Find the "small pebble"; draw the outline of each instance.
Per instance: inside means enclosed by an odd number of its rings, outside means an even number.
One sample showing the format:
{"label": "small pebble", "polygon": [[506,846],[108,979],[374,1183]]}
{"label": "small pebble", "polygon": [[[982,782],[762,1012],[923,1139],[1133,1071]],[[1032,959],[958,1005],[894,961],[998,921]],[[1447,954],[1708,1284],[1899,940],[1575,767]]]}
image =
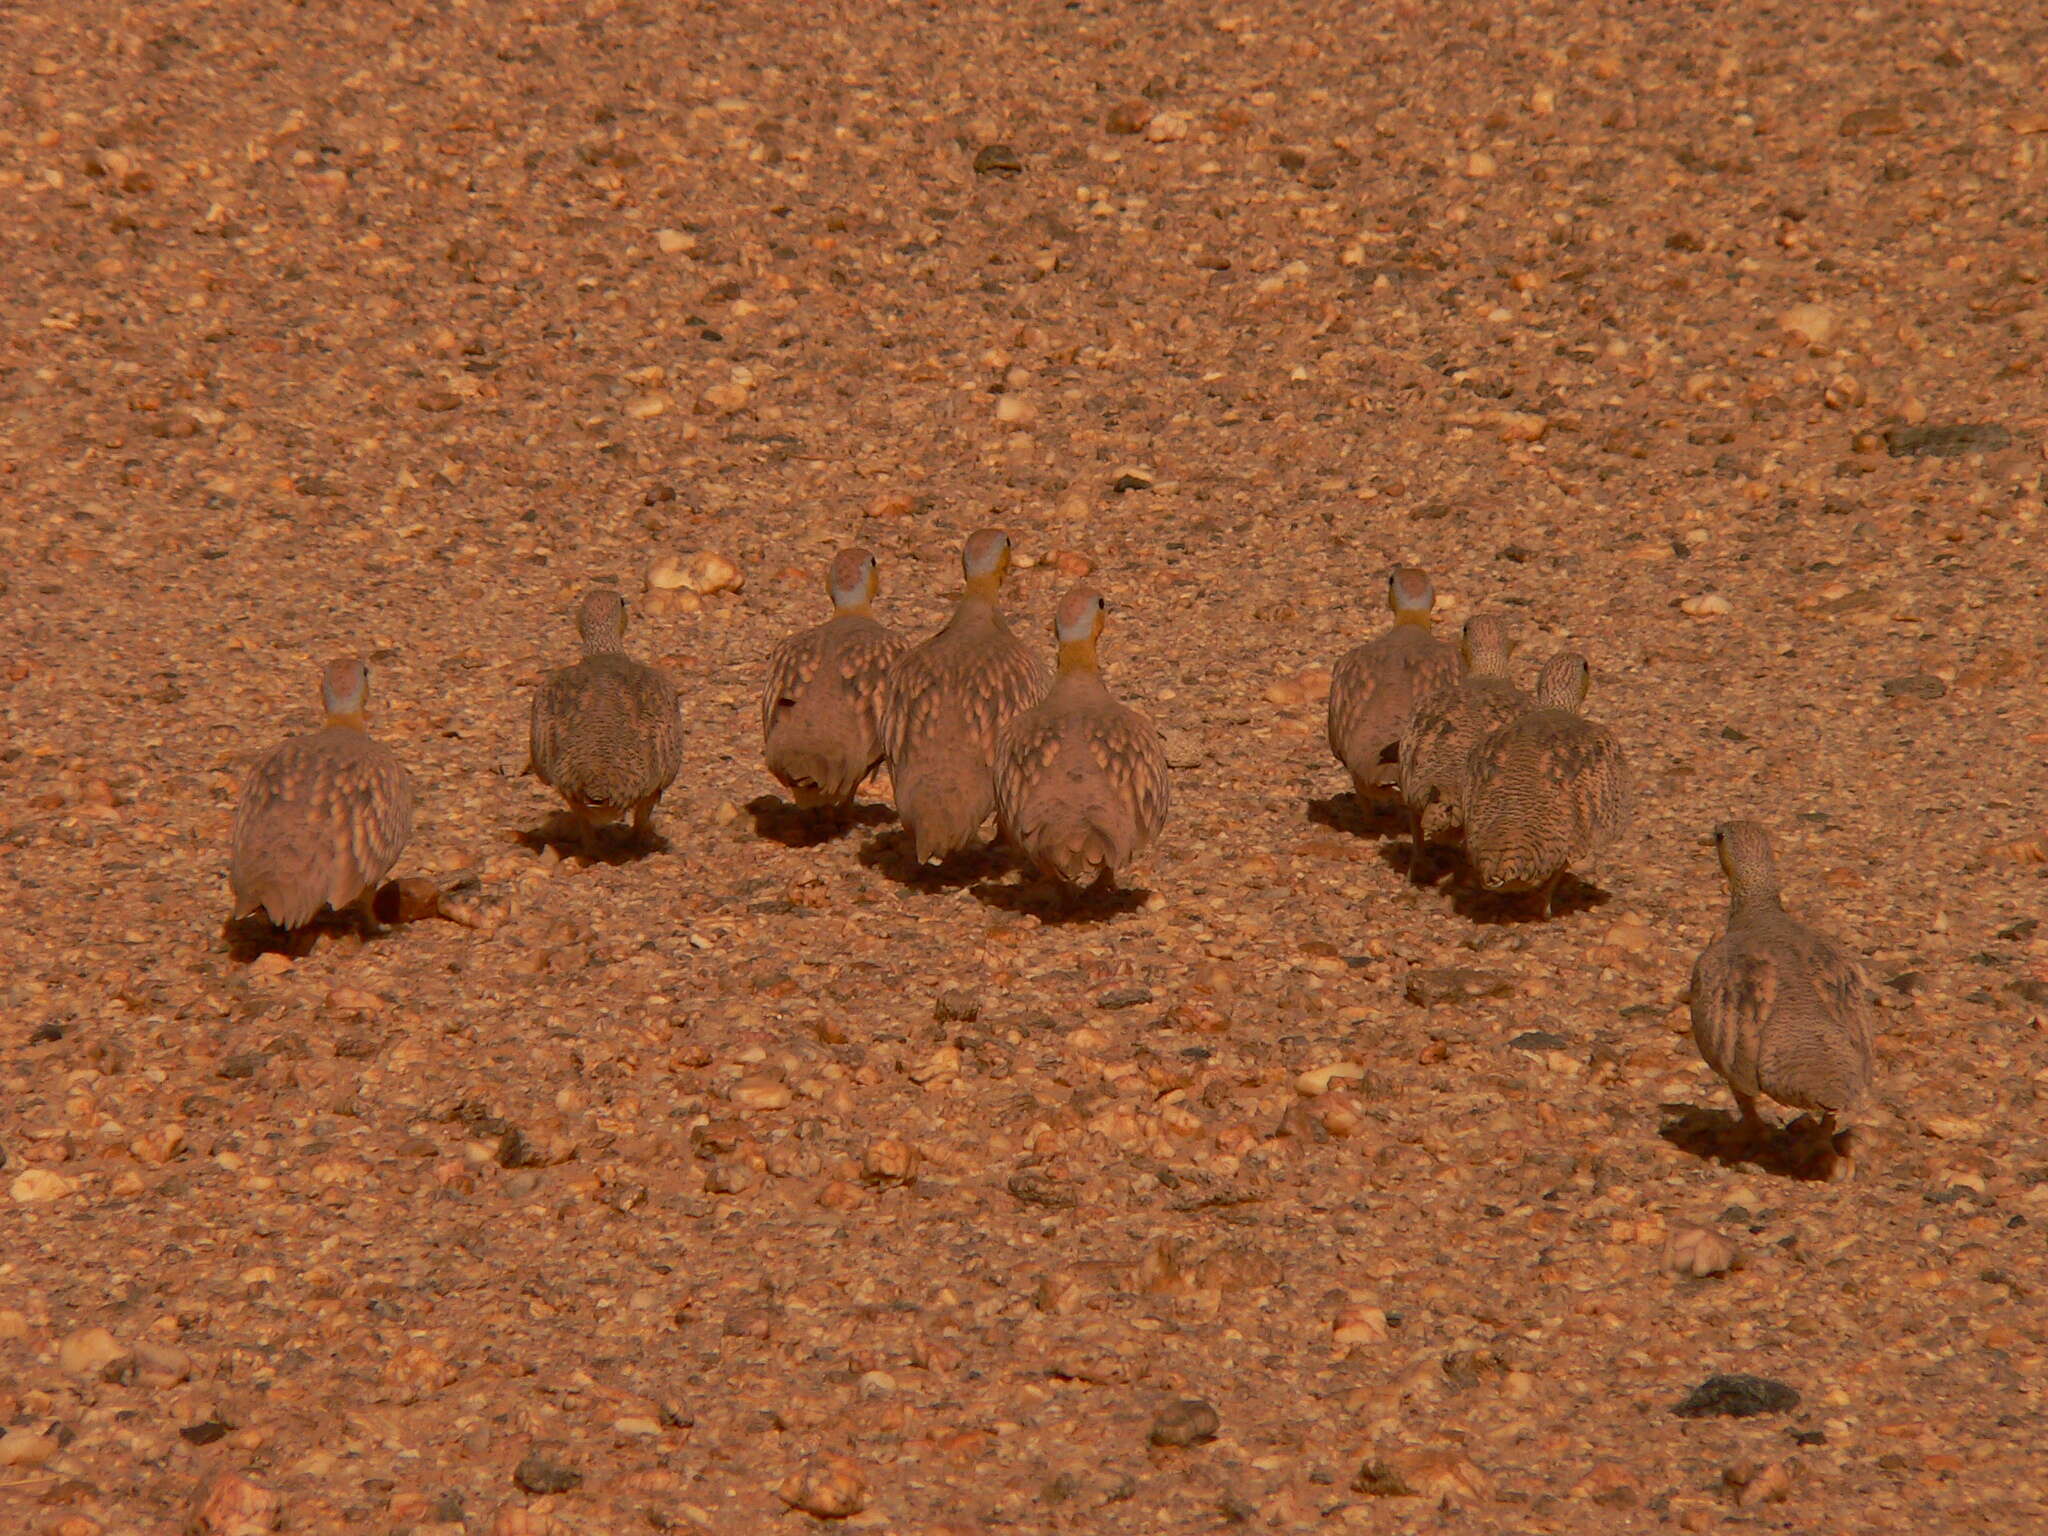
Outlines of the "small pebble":
{"label": "small pebble", "polygon": [[1202,1399],[1180,1399],[1163,1408],[1152,1423],[1149,1438],[1152,1445],[1166,1447],[1184,1447],[1207,1443],[1215,1438],[1220,1428],[1220,1418],[1214,1407]]}
{"label": "small pebble", "polygon": [[514,1483],[524,1492],[536,1495],[562,1494],[579,1487],[583,1481],[583,1474],[543,1449],[533,1449],[517,1464],[513,1474]]}
{"label": "small pebble", "polygon": [[823,1455],[810,1459],[788,1477],[777,1490],[778,1497],[788,1506],[821,1519],[845,1519],[862,1512],[869,1498],[866,1483],[858,1464],[843,1456]]}
{"label": "small pebble", "polygon": [[1676,1416],[1692,1418],[1717,1417],[1745,1417],[1786,1412],[1800,1404],[1801,1396],[1794,1388],[1776,1380],[1754,1375],[1738,1373],[1714,1375],[1706,1379],[1672,1410]]}

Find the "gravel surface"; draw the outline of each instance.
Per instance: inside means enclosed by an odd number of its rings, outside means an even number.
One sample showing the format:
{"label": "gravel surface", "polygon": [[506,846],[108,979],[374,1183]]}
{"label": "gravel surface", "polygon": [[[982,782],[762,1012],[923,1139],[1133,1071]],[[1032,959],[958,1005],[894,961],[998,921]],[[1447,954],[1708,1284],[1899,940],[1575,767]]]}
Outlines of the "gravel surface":
{"label": "gravel surface", "polygon": [[[2048,422],[2048,27],[2038,6],[1152,4],[166,3],[14,7],[0,79],[0,891],[10,908],[0,1036],[0,1529],[39,1536],[874,1531],[2032,1531],[2048,1520],[2048,1129],[2043,483]],[[843,543],[878,552],[886,621],[919,636],[948,611],[965,532],[996,521],[1015,536],[1019,632],[1041,640],[1058,591],[1084,573],[1115,603],[1109,682],[1163,725],[1175,812],[1129,899],[1062,914],[992,858],[944,880],[912,879],[883,795],[837,836],[795,821],[760,766],[755,689],[771,643],[824,615],[823,566]],[[1485,606],[1514,616],[1521,679],[1557,648],[1581,649],[1640,785],[1632,828],[1549,921],[1405,877],[1399,818],[1355,806],[1322,738],[1329,662],[1377,627],[1396,560],[1433,572],[1446,626]],[[1685,977],[1725,905],[1705,830],[1732,814],[1772,826],[1793,906],[1868,957],[1885,999],[1877,1099],[1853,1183],[1801,1178],[1794,1137],[1731,1151],[1732,1108],[1686,1034]],[[422,802],[385,937],[329,929],[297,960],[223,928],[228,820],[255,755],[313,720],[319,663],[367,656],[375,728],[417,775]],[[631,644],[684,687],[688,756],[646,856],[564,857],[547,792],[520,773],[532,685],[575,654],[571,606],[599,578],[636,598]]]}

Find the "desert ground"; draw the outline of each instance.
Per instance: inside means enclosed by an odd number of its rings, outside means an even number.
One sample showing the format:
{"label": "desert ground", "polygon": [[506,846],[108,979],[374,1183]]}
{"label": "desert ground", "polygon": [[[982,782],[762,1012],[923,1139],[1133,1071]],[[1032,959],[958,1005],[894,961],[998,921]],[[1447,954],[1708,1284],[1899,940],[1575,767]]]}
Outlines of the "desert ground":
{"label": "desert ground", "polygon": [[[0,95],[0,883],[8,908],[0,1054],[0,1529],[35,1536],[900,1532],[2025,1532],[2048,1523],[2048,962],[2043,473],[2048,470],[2048,17],[2036,4],[1218,4],[80,3],[12,8]],[[1052,604],[1082,574],[1109,596],[1108,680],[1164,730],[1176,804],[1127,897],[1066,911],[994,854],[933,878],[912,869],[879,780],[836,833],[793,818],[760,764],[757,689],[770,645],[825,615],[824,564],[849,543],[878,554],[887,622],[922,636],[950,611],[964,535],[992,523],[1016,541],[1011,622],[1049,654]],[[1629,832],[1545,922],[1465,890],[1448,855],[1410,882],[1397,818],[1356,803],[1322,736],[1329,663],[1382,626],[1388,566],[1431,570],[1445,634],[1477,610],[1513,617],[1519,673],[1578,648],[1639,785]],[[1727,903],[1705,832],[1735,814],[1773,828],[1792,906],[1861,953],[1883,1002],[1877,1090],[1853,1180],[1805,1178],[1791,1135],[1746,1147],[1687,1030],[1687,972]],[[229,820],[255,758],[316,720],[319,665],[368,658],[374,730],[416,775],[421,805],[384,936],[329,925],[298,958],[224,927]],[[577,597],[611,579],[635,606],[629,644],[682,684],[688,756],[647,851],[566,849],[547,790],[521,773],[533,686],[574,656]]]}

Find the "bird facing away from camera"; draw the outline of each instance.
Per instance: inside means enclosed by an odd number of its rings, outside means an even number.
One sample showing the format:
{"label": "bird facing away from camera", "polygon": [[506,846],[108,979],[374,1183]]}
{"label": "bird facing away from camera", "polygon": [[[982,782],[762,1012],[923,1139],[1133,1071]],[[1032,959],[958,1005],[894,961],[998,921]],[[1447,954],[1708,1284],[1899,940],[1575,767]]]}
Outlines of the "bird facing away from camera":
{"label": "bird facing away from camera", "polygon": [[1047,679],[1038,658],[1008,628],[995,605],[1012,559],[1009,537],[998,529],[982,529],[969,537],[962,556],[966,587],[948,623],[935,635],[904,654],[891,670],[884,715],[884,739],[899,817],[912,839],[918,864],[936,863],[970,845],[995,807],[992,765],[996,739],[1004,726],[1043,697]]}
{"label": "bird facing away from camera", "polygon": [[1415,567],[1399,567],[1390,574],[1387,599],[1395,621],[1385,633],[1348,651],[1334,666],[1328,704],[1328,735],[1332,752],[1351,774],[1357,799],[1364,804],[1378,788],[1399,781],[1396,753],[1419,703],[1457,684],[1461,666],[1459,650],[1431,633],[1434,590],[1427,573]]}
{"label": "bird facing away from camera", "polygon": [[1731,892],[1725,929],[1700,955],[1692,971],[1690,1010],[1694,1040],[1706,1064],[1728,1084],[1749,1132],[1760,1131],[1759,1095],[1818,1117],[1817,1135],[1830,1176],[1846,1174],[1847,1132],[1837,1139],[1837,1123],[1867,1100],[1873,1078],[1875,1021],[1871,989],[1856,958],[1836,941],[1793,917],[1785,908],[1769,833],[1755,822],[1735,821],[1717,826],[1712,837]]}
{"label": "bird facing away from camera", "polygon": [[829,566],[827,584],[835,612],[830,620],[781,641],[771,653],[761,703],[765,763],[800,808],[844,811],[884,756],[881,721],[889,671],[904,650],[903,642],[872,616],[871,607],[878,590],[878,565],[868,549],[841,550]]}
{"label": "bird facing away from camera", "polygon": [[562,795],[587,845],[594,831],[630,815],[634,838],[648,834],[657,804],[679,772],[683,750],[679,691],[665,671],[627,656],[624,645],[627,612],[623,596],[612,586],[597,586],[584,597],[576,617],[584,658],[547,676],[534,696],[530,727],[530,772]]}
{"label": "bird facing away from camera", "polygon": [[1084,586],[1065,593],[1056,610],[1057,673],[1041,703],[1016,718],[999,737],[995,778],[997,813],[1004,833],[1038,871],[1071,889],[1113,884],[1132,859],[1152,844],[1164,824],[1171,801],[1163,740],[1148,719],[1111,695],[1102,678],[1097,651],[1107,608],[1098,593]]}
{"label": "bird facing away from camera", "polygon": [[1539,891],[1542,912],[1547,918],[1556,886],[1569,866],[1591,860],[1609,846],[1626,823],[1631,809],[1631,779],[1625,756],[1612,732],[1580,715],[1590,677],[1584,657],[1566,652],[1549,660],[1539,678],[1533,707],[1493,733],[1471,751],[1464,791],[1466,855],[1479,884],[1488,891]]}
{"label": "bird facing away from camera", "polygon": [[414,782],[393,751],[368,735],[363,724],[369,695],[367,669],[360,659],[329,662],[321,675],[325,726],[282,743],[261,760],[244,785],[233,825],[230,879],[236,919],[262,911],[271,923],[288,931],[303,928],[324,909],[353,910],[366,933],[377,931],[372,905],[377,888],[402,851],[410,835],[414,805]]}
{"label": "bird facing away from camera", "polygon": [[1468,755],[1475,745],[1528,707],[1528,697],[1509,677],[1510,640],[1506,621],[1497,615],[1479,614],[1466,621],[1461,642],[1462,678],[1418,703],[1398,748],[1400,795],[1410,811],[1412,832],[1410,867],[1415,868],[1425,839],[1444,839],[1464,824],[1462,794]]}

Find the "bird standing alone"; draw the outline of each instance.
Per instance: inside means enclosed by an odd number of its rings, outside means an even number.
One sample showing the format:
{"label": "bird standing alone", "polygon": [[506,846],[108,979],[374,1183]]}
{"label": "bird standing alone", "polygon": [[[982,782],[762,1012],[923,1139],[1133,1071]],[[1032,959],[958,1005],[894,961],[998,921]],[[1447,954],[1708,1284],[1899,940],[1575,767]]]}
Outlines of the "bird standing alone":
{"label": "bird standing alone", "polygon": [[1835,940],[1792,917],[1785,908],[1769,833],[1755,822],[1735,821],[1718,825],[1712,836],[1731,894],[1724,930],[1700,955],[1692,971],[1690,1010],[1694,1040],[1706,1064],[1727,1083],[1736,1101],[1746,1133],[1761,1131],[1758,1096],[1816,1115],[1815,1135],[1830,1178],[1848,1174],[1849,1133],[1837,1134],[1837,1121],[1866,1101],[1874,1073],[1874,1015],[1868,982],[1855,958]]}

